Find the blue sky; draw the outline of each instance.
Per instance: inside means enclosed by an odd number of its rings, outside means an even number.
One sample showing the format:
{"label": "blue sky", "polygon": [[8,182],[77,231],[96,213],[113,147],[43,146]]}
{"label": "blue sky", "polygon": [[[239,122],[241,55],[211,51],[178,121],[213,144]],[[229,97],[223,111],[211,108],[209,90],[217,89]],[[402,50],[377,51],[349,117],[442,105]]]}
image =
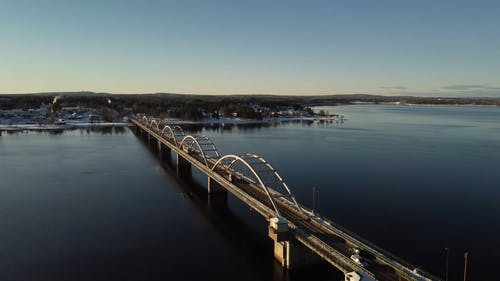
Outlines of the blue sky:
{"label": "blue sky", "polygon": [[375,1],[293,1],[237,1],[184,0],[174,1],[122,1],[2,0],[0,4],[0,93],[10,93],[87,90],[117,93],[146,93],[151,92],[243,94],[350,94],[354,93],[447,96],[500,96],[500,1],[427,1],[423,0]]}

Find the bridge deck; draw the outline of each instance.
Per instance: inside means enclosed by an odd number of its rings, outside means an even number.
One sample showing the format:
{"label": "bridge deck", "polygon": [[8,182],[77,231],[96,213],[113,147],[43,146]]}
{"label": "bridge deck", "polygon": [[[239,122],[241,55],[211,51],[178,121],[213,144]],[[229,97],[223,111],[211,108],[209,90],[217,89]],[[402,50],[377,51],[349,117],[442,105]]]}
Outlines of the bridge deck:
{"label": "bridge deck", "polygon": [[[332,222],[317,216],[304,206],[300,205],[298,209],[286,196],[276,196],[274,200],[282,216],[288,221],[293,237],[323,259],[345,273],[355,271],[376,280],[398,281],[403,280],[441,280],[426,272],[419,271],[418,273],[413,272],[414,267],[408,263],[363,239],[353,234]],[[172,150],[222,186],[229,192],[268,220],[277,216],[277,214],[263,189],[253,182],[247,180],[242,175],[223,167],[211,170],[218,159],[204,158],[199,154],[187,151],[177,145],[177,141],[163,137],[160,128],[152,128],[138,120],[132,118],[132,122],[164,145]],[[351,258],[353,248],[359,249],[364,259],[368,262],[368,266],[364,267],[356,263]],[[270,189],[273,194],[279,194],[275,191]]]}

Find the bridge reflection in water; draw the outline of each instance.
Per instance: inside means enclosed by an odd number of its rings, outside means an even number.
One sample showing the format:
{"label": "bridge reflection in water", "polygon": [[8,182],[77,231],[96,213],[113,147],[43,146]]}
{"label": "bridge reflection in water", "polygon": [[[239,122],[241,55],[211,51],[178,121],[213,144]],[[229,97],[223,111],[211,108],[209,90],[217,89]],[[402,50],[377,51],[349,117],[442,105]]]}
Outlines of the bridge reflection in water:
{"label": "bridge reflection in water", "polygon": [[190,176],[192,165],[207,176],[207,184],[210,204],[221,206],[227,204],[228,192],[264,217],[269,223],[268,235],[274,242],[274,256],[283,266],[289,269],[317,262],[322,259],[343,272],[346,280],[352,281],[359,280],[440,280],[439,278],[419,269],[343,228],[332,221],[314,214],[311,210],[298,203],[290,188],[271,164],[261,157],[254,154],[234,155],[230,154],[222,156],[210,138],[203,136],[185,134],[181,127],[165,125],[156,119],[138,115],[131,119],[137,133],[145,136],[150,143],[155,143],[163,154],[175,152],[177,161],[176,170],[182,176]]}

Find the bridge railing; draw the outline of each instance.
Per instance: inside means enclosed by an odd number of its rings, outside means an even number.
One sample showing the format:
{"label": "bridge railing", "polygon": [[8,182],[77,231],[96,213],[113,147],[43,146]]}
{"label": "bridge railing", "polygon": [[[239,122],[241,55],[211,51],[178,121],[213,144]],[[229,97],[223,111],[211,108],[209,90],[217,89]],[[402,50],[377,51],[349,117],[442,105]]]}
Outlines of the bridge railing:
{"label": "bridge railing", "polygon": [[[382,248],[370,241],[364,238],[342,226],[334,222],[327,218],[315,213],[315,216],[343,233],[347,236],[353,238],[362,244],[367,246],[372,249],[380,253],[387,258],[396,262],[402,266],[392,265],[398,267],[398,270],[403,271],[406,273],[410,273],[411,275],[405,274],[409,277],[414,277],[414,273],[411,269],[416,269],[418,274],[422,276],[431,280],[440,280],[442,279],[415,266],[409,262],[397,256]],[[305,207],[302,208],[307,212],[310,212],[312,215],[312,210]]]}

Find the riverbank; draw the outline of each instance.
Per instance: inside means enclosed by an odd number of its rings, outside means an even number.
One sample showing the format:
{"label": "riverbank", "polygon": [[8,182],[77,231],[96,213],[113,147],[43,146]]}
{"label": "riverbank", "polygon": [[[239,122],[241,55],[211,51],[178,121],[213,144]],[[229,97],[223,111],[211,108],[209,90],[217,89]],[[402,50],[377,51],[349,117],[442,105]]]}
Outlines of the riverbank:
{"label": "riverbank", "polygon": [[0,125],[0,131],[12,132],[29,130],[38,131],[64,130],[71,129],[99,128],[114,127],[128,127],[132,125],[127,122],[102,122],[100,123],[70,123],[58,125],[54,124],[26,124],[4,125]]}

